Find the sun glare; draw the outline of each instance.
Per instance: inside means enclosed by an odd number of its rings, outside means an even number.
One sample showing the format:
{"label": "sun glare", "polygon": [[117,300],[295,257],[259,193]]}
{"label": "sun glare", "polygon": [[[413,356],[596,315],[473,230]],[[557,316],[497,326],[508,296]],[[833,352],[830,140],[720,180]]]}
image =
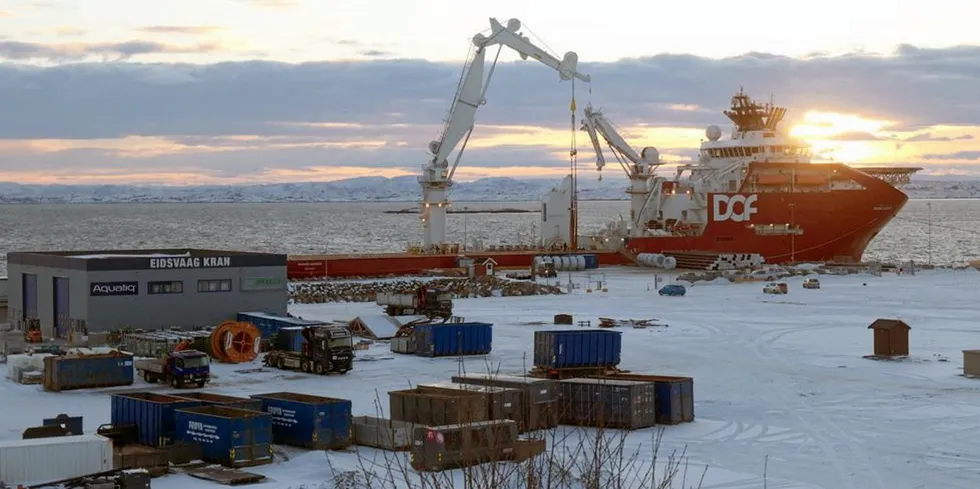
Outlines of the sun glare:
{"label": "sun glare", "polygon": [[803,139],[832,139],[836,135],[859,132],[873,134],[880,131],[886,127],[895,124],[891,121],[883,120],[866,119],[854,114],[843,114],[827,112],[810,111],[805,114],[802,122],[794,126],[789,133],[793,136]]}

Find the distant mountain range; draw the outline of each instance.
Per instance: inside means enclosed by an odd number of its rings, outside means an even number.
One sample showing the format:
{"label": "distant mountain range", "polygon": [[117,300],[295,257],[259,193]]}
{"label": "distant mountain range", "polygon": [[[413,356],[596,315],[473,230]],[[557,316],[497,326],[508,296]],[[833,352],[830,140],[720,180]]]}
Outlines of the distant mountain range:
{"label": "distant mountain range", "polygon": [[[235,203],[288,202],[416,202],[420,197],[420,190],[415,176],[404,176],[395,178],[375,177],[363,177],[323,183],[294,183],[251,185],[166,186],[119,185],[27,185],[0,181],[0,203],[16,204],[89,203]],[[457,201],[538,201],[550,189],[559,183],[557,179],[485,178],[471,182],[457,182],[452,188],[450,197]],[[922,177],[903,188],[913,199],[980,198],[980,180],[953,179],[948,177],[932,179]],[[625,180],[619,179],[597,182],[595,178],[581,178],[579,182],[580,200],[626,200]]]}

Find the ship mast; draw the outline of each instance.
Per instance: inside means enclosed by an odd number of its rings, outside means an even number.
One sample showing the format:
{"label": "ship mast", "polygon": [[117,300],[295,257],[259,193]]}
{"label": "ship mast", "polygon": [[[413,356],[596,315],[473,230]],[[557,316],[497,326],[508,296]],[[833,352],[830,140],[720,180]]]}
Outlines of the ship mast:
{"label": "ship mast", "polygon": [[723,112],[735,125],[735,133],[742,134],[752,131],[775,131],[785,115],[787,110],[785,108],[776,106],[770,102],[763,106],[751,100],[741,87],[739,92],[732,97],[730,110]]}

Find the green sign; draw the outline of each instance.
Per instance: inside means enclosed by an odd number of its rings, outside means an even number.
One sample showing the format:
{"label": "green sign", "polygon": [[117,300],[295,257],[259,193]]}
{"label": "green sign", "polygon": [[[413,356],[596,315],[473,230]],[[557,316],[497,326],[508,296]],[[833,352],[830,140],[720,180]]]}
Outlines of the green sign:
{"label": "green sign", "polygon": [[241,290],[246,291],[256,291],[281,290],[285,288],[285,279],[281,277],[243,277],[242,280]]}

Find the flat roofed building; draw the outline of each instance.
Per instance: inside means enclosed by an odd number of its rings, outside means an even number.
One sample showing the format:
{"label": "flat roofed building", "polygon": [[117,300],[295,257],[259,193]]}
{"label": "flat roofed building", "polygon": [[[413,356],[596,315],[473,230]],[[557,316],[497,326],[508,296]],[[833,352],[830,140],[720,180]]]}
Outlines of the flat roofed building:
{"label": "flat roofed building", "polygon": [[216,325],[226,320],[234,320],[240,311],[258,311],[286,315],[287,296],[286,254],[197,249],[161,249],[157,250],[29,252],[8,252],[8,319],[15,329],[24,330],[29,322],[39,323],[45,337],[66,337],[70,331],[104,332],[124,328],[161,329],[176,326],[185,328]]}

